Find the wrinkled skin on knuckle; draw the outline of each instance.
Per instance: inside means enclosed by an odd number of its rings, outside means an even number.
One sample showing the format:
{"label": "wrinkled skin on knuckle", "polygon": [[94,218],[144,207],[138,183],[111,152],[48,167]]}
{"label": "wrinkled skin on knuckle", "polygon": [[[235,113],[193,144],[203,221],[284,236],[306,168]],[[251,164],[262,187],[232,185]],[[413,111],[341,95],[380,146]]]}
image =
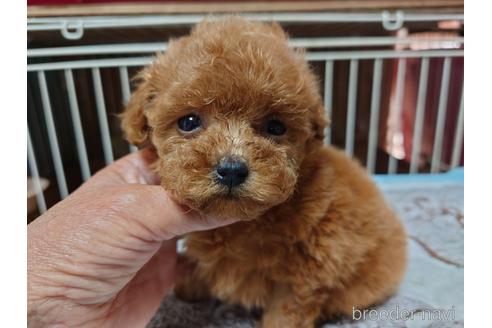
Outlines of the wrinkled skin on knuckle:
{"label": "wrinkled skin on knuckle", "polygon": [[[155,251],[160,244],[152,239],[151,230],[135,221],[135,204],[143,204],[142,194],[136,190],[110,187],[97,190],[89,190],[76,194],[61,207],[53,208],[48,219],[57,223],[57,228],[53,229],[47,223],[38,230],[35,226],[31,240],[36,240],[36,243],[29,246],[32,260],[28,279],[32,287],[31,300],[47,300],[42,307],[43,311],[50,314],[64,312],[56,308],[55,304],[78,306],[89,306],[93,304],[102,304],[109,301],[116,296],[115,292],[123,287]],[[86,199],[91,200],[88,208]],[[50,241],[57,240],[56,244]],[[85,207],[78,204],[86,204]]]}
{"label": "wrinkled skin on knuckle", "polygon": [[[86,188],[73,194],[57,207],[52,208],[43,219],[43,224],[29,225],[28,266],[28,316],[29,326],[42,327],[57,325],[68,327],[100,327],[111,324],[112,320],[122,315],[120,307],[131,300],[129,294],[136,291],[127,288],[138,274],[139,270],[147,263],[161,246],[161,237],[157,241],[153,225],[146,220],[145,200],[156,195],[143,191],[136,184],[123,187]],[[172,254],[167,254],[168,260],[173,263]]]}

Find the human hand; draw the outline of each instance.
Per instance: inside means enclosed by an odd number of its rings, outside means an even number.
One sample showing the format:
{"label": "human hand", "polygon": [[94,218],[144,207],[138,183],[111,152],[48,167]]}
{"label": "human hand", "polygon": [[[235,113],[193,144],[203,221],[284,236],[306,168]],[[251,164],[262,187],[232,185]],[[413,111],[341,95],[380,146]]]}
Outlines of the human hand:
{"label": "human hand", "polygon": [[176,237],[189,232],[210,229],[233,222],[233,219],[226,222],[203,217],[174,203],[163,188],[157,185],[160,180],[149,169],[149,164],[155,160],[153,150],[143,150],[120,159],[98,173],[67,198],[28,225],[28,322],[30,327],[58,326],[117,327],[143,327],[156,311],[162,298],[173,284],[177,268]]}

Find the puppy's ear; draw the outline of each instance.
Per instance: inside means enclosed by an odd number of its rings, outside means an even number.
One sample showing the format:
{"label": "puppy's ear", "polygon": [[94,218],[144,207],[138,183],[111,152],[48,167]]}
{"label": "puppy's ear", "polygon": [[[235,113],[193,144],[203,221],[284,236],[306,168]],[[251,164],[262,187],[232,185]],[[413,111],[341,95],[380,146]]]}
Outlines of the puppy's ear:
{"label": "puppy's ear", "polygon": [[149,106],[155,94],[152,89],[149,82],[150,76],[150,72],[149,68],[146,68],[137,75],[136,80],[140,82],[137,88],[131,96],[124,112],[120,115],[122,128],[126,138],[131,144],[138,145],[142,145],[149,141],[149,129],[145,113],[145,109]]}

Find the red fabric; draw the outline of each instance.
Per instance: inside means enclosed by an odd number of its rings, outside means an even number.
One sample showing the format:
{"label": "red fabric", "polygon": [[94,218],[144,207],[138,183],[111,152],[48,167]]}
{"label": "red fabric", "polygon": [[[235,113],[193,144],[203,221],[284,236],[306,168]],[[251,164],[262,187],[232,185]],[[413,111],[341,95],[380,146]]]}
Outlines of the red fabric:
{"label": "red fabric", "polygon": [[[444,60],[441,58],[432,58],[430,61],[426,100],[424,110],[424,116],[420,154],[420,163],[430,163],[432,158],[434,137],[437,120],[437,114],[439,102],[442,72]],[[449,88],[443,137],[442,152],[441,162],[450,164],[451,160],[458,115],[460,106],[462,85],[464,72],[463,73],[464,62],[464,58],[452,58],[451,65],[450,80],[444,82],[449,83]],[[414,127],[415,120],[421,61],[420,59],[407,59],[406,75],[405,82],[405,92],[401,117],[402,124],[401,128],[404,136],[404,141],[405,161],[410,162],[411,158]],[[460,165],[464,165],[464,154],[462,151],[460,159]]]}
{"label": "red fabric", "polygon": [[[66,5],[75,4],[83,4],[104,3],[127,2],[133,2],[135,3],[140,2],[135,0],[28,0],[28,5],[63,5],[68,4]],[[141,1],[142,2],[171,2],[171,0],[144,0],[146,1]]]}
{"label": "red fabric", "polygon": [[[144,0],[140,1],[136,0],[27,0],[27,5],[62,5],[85,4],[104,3],[131,2],[136,3],[140,2],[144,3],[149,2],[170,2],[174,3],[181,2],[236,2],[240,1],[249,2],[262,1],[260,0],[212,0],[214,1],[208,0],[187,0],[183,1],[171,0]],[[272,1],[284,1],[282,0],[269,0]]]}

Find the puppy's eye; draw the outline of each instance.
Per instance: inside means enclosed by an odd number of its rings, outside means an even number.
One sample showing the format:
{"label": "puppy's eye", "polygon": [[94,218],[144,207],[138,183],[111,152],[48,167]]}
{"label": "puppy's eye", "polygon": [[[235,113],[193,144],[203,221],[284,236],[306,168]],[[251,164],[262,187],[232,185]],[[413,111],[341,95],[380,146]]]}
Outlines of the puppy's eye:
{"label": "puppy's eye", "polygon": [[202,124],[200,117],[194,114],[190,114],[183,117],[178,120],[178,127],[181,131],[186,132],[190,132],[200,128]]}
{"label": "puppy's eye", "polygon": [[274,136],[280,136],[286,133],[286,128],[284,124],[280,121],[276,119],[272,119],[268,121],[267,122],[265,127],[266,133],[267,133]]}

